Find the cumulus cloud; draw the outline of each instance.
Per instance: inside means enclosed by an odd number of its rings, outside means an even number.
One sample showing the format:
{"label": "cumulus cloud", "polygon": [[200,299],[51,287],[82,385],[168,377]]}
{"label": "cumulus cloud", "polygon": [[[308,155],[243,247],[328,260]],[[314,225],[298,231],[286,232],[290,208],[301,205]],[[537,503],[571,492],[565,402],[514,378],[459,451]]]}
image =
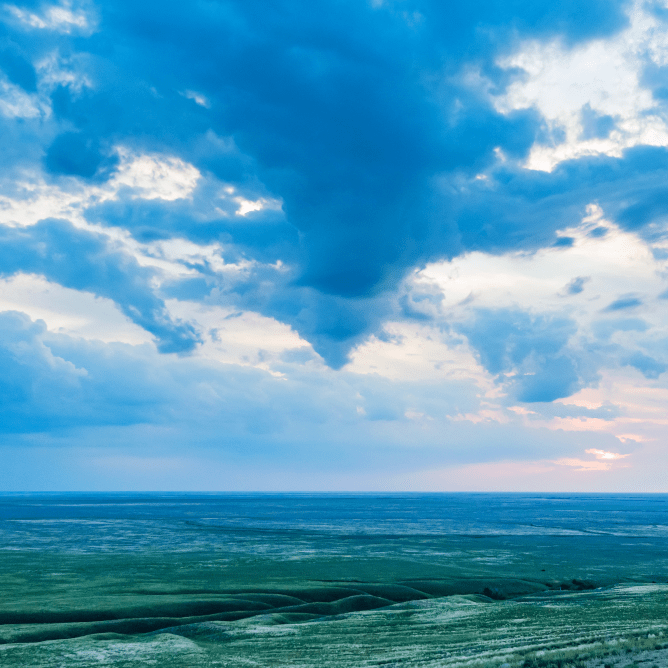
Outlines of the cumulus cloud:
{"label": "cumulus cloud", "polygon": [[79,413],[78,399],[82,398],[81,382],[86,376],[85,370],[76,368],[72,363],[56,356],[39,340],[45,329],[42,322],[33,323],[26,315],[16,312],[0,312],[0,330],[2,334],[0,353],[3,371],[0,389],[4,433],[31,430],[47,430],[61,424],[67,420],[66,415]]}

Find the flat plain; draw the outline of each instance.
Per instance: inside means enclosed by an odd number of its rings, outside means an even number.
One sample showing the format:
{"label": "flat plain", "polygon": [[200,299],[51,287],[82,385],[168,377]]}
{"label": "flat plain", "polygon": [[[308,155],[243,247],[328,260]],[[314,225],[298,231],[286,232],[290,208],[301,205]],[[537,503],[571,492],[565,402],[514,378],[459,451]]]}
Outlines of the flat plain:
{"label": "flat plain", "polygon": [[664,496],[627,497],[495,495],[347,495],[62,496],[4,497],[0,544],[0,666],[305,666],[522,666],[541,667],[668,666],[668,499]]}

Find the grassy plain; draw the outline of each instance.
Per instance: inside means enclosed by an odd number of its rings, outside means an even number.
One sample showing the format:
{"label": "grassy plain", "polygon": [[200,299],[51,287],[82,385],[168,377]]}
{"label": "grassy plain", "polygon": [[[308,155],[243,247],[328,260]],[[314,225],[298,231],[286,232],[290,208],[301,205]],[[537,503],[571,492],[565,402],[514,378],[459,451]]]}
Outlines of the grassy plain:
{"label": "grassy plain", "polygon": [[569,536],[355,536],[310,539],[289,549],[237,549],[64,552],[56,550],[3,550],[0,562],[0,666],[53,667],[225,666],[336,667],[472,666],[581,667],[668,666],[668,553],[665,539],[623,538],[607,535]]}

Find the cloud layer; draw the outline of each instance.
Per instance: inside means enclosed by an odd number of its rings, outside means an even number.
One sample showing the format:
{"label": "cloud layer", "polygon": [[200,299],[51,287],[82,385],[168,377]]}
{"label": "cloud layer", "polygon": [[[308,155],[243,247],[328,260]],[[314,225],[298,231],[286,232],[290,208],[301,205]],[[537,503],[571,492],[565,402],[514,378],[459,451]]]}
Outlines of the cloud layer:
{"label": "cloud layer", "polygon": [[[362,442],[388,448],[397,471],[410,460],[416,470],[503,460],[539,460],[570,471],[593,431],[601,441],[593,450],[621,455],[580,469],[596,475],[632,466],[620,448],[656,439],[657,420],[646,431],[636,425],[655,400],[624,402],[619,387],[636,386],[659,398],[668,364],[666,320],[668,135],[665,78],[668,56],[665,8],[641,2],[471,3],[455,8],[427,0],[304,3],[294,2],[139,3],[117,0],[102,5],[91,2],[6,4],[0,17],[0,302],[0,340],[6,376],[7,433],[63,437],[78,428],[136,430],[149,424],[211,447],[214,432],[221,434],[221,452],[278,452],[293,462],[312,446],[314,469]],[[419,457],[408,452],[415,441],[426,443]],[[350,453],[349,467],[367,466]]]}

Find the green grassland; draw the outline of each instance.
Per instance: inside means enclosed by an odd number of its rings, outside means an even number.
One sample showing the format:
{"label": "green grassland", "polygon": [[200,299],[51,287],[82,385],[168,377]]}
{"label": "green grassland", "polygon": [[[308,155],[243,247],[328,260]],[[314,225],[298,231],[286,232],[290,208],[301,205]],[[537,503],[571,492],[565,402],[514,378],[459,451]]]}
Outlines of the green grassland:
{"label": "green grassland", "polygon": [[[588,592],[557,592],[498,602],[480,595],[425,598],[361,612],[346,612],[322,616],[317,613],[275,612],[258,614],[235,621],[200,621],[133,636],[110,632],[58,640],[0,645],[0,665],[7,666],[236,666],[320,666],[324,668],[346,666],[399,668],[405,666],[519,666],[533,667],[562,666],[666,666],[668,659],[668,585],[622,585]],[[340,600],[341,606],[326,611],[330,612],[357,606],[349,597]]]}
{"label": "green grassland", "polygon": [[610,536],[358,537],[351,539],[313,539],[308,545],[274,550],[168,550],[76,552],[54,549],[0,552],[0,666],[53,667],[225,666],[332,667],[477,666],[611,668],[668,666],[668,555],[664,541]]}

